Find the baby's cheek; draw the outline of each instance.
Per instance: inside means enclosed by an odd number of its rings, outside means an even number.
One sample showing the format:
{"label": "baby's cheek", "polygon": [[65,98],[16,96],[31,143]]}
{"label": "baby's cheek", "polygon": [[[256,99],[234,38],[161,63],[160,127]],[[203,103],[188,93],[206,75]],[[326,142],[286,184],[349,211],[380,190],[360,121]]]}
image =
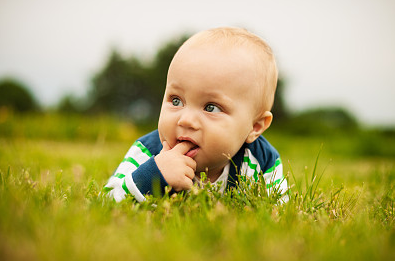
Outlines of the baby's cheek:
{"label": "baby's cheek", "polygon": [[214,161],[222,161],[226,159],[229,155],[231,157],[233,153],[232,154],[233,149],[229,147],[229,142],[225,143],[218,143],[214,146],[212,148],[210,158]]}

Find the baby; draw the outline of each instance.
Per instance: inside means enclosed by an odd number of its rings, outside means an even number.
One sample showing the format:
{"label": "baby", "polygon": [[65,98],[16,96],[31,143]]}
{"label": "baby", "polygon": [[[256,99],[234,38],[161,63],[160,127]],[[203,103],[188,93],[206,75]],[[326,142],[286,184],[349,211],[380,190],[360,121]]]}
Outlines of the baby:
{"label": "baby", "polygon": [[[235,186],[238,174],[258,180],[262,171],[267,188],[277,187],[282,194],[287,191],[287,183],[283,176],[283,167],[278,153],[261,134],[270,126],[273,117],[270,111],[273,104],[278,74],[275,60],[270,47],[257,36],[243,29],[235,28],[217,28],[195,34],[182,45],[175,55],[169,67],[165,92],[158,124],[158,129],[140,138],[134,143],[117,169],[103,189],[118,202],[125,198],[126,194],[132,194],[139,201],[145,200],[144,196],[153,192],[156,183],[163,193],[165,186],[170,186],[176,192],[190,189],[194,181],[199,180],[201,171],[205,173],[209,182],[221,185],[220,191]],[[286,201],[285,195],[282,201]]]}

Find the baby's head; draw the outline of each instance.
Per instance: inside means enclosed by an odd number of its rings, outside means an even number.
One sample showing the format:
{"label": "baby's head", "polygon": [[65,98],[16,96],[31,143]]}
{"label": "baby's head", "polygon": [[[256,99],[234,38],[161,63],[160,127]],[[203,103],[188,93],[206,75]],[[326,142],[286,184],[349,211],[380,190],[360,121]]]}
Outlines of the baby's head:
{"label": "baby's head", "polygon": [[194,143],[196,147],[193,152],[189,153],[196,160],[198,167],[197,171],[203,171],[207,168],[215,172],[221,170],[227,162],[223,154],[233,157],[244,143],[251,143],[270,126],[272,119],[270,111],[273,103],[277,80],[277,69],[274,57],[269,46],[257,36],[243,29],[233,28],[218,28],[197,33],[186,41],[174,56],[169,68],[165,93],[158,125],[159,133],[162,143],[165,139],[172,148],[177,142],[188,141]]}
{"label": "baby's head", "polygon": [[[270,111],[273,104],[275,92],[277,84],[278,73],[274,55],[269,45],[258,36],[244,29],[229,27],[222,27],[200,32],[194,35],[186,41],[180,49],[180,53],[183,49],[192,48],[197,48],[205,46],[214,50],[216,48],[232,50],[233,49],[238,49],[243,50],[254,60],[255,64],[254,70],[256,75],[250,79],[251,81],[251,86],[246,87],[246,91],[250,92],[254,92],[254,102],[256,102],[256,108],[258,113],[268,111]],[[211,58],[215,59],[215,55]],[[241,88],[247,86],[239,86]],[[258,88],[252,88],[253,86]]]}

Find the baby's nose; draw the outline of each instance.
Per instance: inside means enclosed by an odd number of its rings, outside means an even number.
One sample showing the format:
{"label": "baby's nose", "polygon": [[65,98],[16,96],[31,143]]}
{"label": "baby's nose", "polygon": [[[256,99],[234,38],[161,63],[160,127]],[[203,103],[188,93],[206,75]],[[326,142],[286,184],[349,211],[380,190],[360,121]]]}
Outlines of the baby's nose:
{"label": "baby's nose", "polygon": [[193,110],[189,109],[185,109],[185,110],[180,117],[178,123],[178,125],[185,128],[198,129],[199,127],[198,113]]}

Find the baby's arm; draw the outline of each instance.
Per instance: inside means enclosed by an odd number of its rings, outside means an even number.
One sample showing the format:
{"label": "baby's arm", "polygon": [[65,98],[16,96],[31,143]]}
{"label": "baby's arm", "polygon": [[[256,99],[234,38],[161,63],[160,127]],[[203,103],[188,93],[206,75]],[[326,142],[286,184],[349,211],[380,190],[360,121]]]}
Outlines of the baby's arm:
{"label": "baby's arm", "polygon": [[264,175],[263,176],[266,184],[267,192],[270,195],[274,190],[278,191],[281,195],[283,195],[280,200],[283,203],[288,202],[289,199],[287,194],[286,193],[288,190],[288,184],[286,179],[283,174],[283,167],[282,163],[281,158],[278,157],[275,162],[275,163],[272,167],[265,171]]}
{"label": "baby's arm", "polygon": [[152,193],[153,183],[158,182],[163,193],[165,186],[169,185],[173,187],[176,192],[184,189],[188,189],[192,186],[192,181],[196,164],[194,160],[184,155],[193,145],[184,142],[176,145],[172,150],[165,142],[164,147],[158,155],[153,157],[148,150],[141,142],[137,141],[132,146],[121,163],[107,183],[104,188],[108,195],[118,202],[124,199],[127,194],[132,194],[140,202],[145,200],[144,194]]}
{"label": "baby's arm", "polygon": [[[148,172],[147,181],[155,179],[160,180],[164,187],[167,185],[163,177],[161,178],[160,172],[157,168],[152,154],[140,141],[136,141],[131,147],[118,167],[110,178],[108,182],[104,187],[104,191],[108,193],[108,196],[112,198],[117,202],[123,200],[127,194],[133,194],[138,201],[142,201],[145,200],[143,193],[149,186],[144,186],[145,184],[152,185],[140,179],[134,180],[132,176],[135,173],[143,171]],[[137,185],[139,185],[139,189]]]}

